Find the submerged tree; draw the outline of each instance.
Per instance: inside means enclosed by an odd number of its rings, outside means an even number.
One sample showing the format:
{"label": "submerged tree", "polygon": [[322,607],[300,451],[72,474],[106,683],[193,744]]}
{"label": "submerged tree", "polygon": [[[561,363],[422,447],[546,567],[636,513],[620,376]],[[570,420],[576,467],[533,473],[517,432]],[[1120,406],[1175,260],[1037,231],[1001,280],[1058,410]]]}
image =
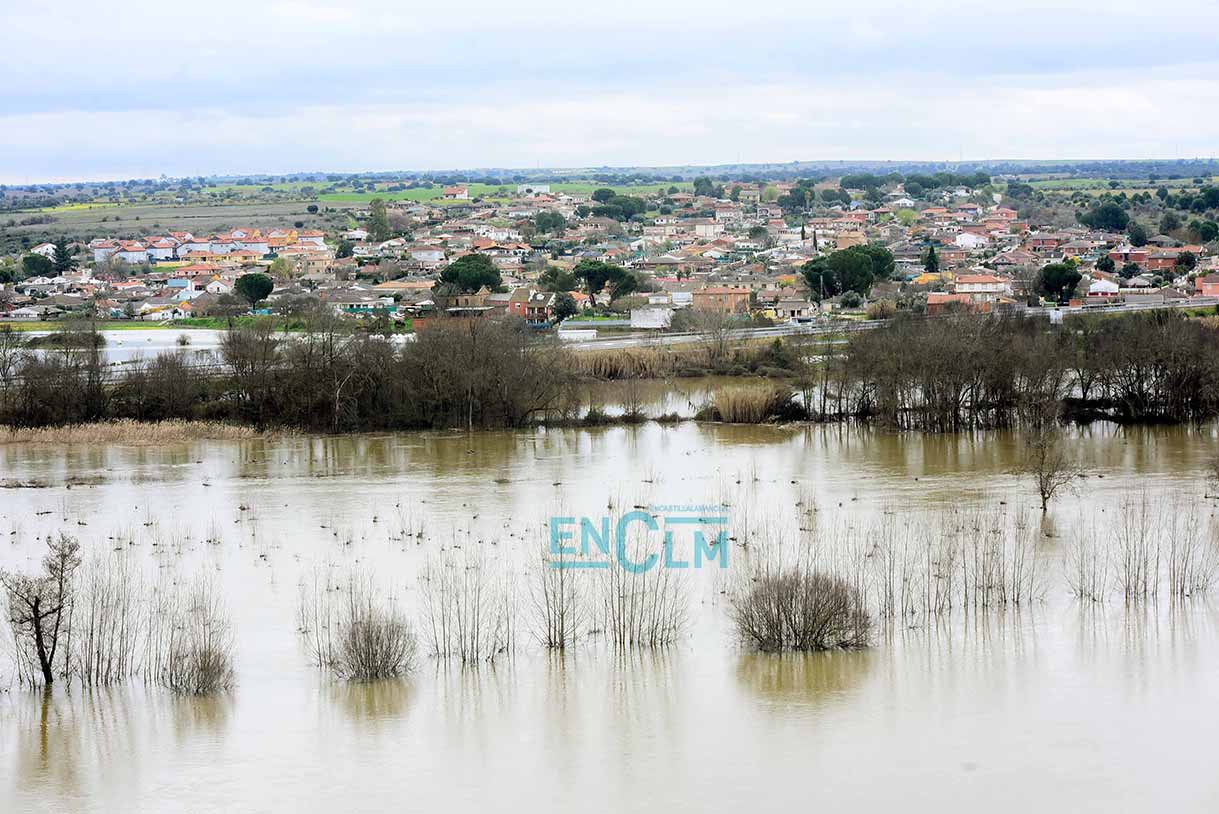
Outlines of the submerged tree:
{"label": "submerged tree", "polygon": [[57,538],[47,537],[48,552],[43,560],[41,574],[29,575],[5,571],[0,573],[0,582],[8,596],[9,616],[20,659],[35,663],[44,686],[52,686],[56,674],[57,660],[61,655],[61,641],[66,638],[66,620],[70,618],[73,595],[73,577],[81,562],[79,542],[63,533]]}
{"label": "submerged tree", "polygon": [[1066,449],[1062,429],[1058,422],[1054,408],[1047,406],[1026,435],[1025,471],[1035,480],[1043,512],[1047,510],[1048,504],[1059,491],[1082,475],[1082,468],[1074,456]]}

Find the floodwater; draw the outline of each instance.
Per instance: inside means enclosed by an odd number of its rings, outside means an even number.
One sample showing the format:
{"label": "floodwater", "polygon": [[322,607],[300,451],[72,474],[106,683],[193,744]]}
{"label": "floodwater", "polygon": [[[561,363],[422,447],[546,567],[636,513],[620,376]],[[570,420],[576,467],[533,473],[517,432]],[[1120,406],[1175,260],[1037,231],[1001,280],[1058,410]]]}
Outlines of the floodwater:
{"label": "floodwater", "polygon": [[[162,353],[182,350],[202,354],[213,353],[219,350],[224,335],[224,331],[200,329],[146,328],[146,329],[104,330],[99,332],[105,340],[102,351],[103,358],[107,363],[120,365],[129,364],[142,359],[150,359]],[[45,336],[50,332],[33,332],[29,336]],[[45,352],[55,352],[49,349]]]}
{"label": "floodwater", "polygon": [[[170,448],[0,446],[0,478],[19,488],[0,489],[0,566],[31,569],[41,555],[40,537],[66,529],[93,550],[131,559],[155,574],[212,574],[222,590],[235,626],[236,687],[219,697],[182,699],[138,682],[104,689],[57,688],[47,696],[10,683],[0,695],[0,811],[641,811],[838,810],[879,811],[1213,811],[1219,809],[1219,779],[1213,760],[1219,718],[1219,614],[1204,598],[1176,605],[1080,604],[1052,569],[1043,601],[1019,610],[968,614],[881,631],[870,650],[798,656],[753,653],[732,635],[724,589],[737,561],[687,574],[688,626],[675,645],[618,652],[596,637],[554,654],[521,633],[513,655],[467,667],[430,657],[421,635],[418,665],[406,680],[349,685],[317,672],[296,633],[299,586],[317,568],[365,567],[413,608],[420,566],[443,547],[496,553],[512,575],[543,546],[549,516],[605,515],[607,505],[727,505],[731,527],[791,529],[803,504],[845,523],[970,507],[1023,511],[1037,502],[1030,483],[1017,474],[1020,438],[1004,434],[927,436],[838,427],[735,427],[691,424],[468,434],[433,433],[192,443]],[[1052,561],[1076,528],[1137,492],[1211,515],[1206,472],[1216,444],[1211,430],[1096,427],[1081,430],[1072,441],[1090,476],[1054,502],[1039,544]]]}

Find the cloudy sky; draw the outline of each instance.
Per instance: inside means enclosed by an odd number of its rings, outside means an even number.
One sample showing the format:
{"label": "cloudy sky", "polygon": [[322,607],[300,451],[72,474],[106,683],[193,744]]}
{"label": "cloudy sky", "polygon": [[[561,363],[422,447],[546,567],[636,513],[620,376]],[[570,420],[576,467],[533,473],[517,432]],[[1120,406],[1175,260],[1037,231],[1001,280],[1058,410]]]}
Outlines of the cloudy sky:
{"label": "cloudy sky", "polygon": [[1009,0],[1005,2],[764,0],[732,4],[705,0],[540,0],[429,2],[418,0],[214,0],[4,1],[5,46],[0,51],[0,183],[266,172],[557,166],[698,164],[829,159],[1148,158],[1211,156],[1219,151],[1219,4],[1212,0]]}

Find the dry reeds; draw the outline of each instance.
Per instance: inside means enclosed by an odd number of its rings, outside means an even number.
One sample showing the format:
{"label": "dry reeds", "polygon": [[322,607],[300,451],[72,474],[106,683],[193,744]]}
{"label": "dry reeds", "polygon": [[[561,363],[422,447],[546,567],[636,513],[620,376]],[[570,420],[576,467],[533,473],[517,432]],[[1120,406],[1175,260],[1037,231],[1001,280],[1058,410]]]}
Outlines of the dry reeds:
{"label": "dry reeds", "polygon": [[660,378],[672,375],[677,370],[694,362],[693,355],[687,351],[677,351],[657,346],[646,346],[637,348],[626,348],[611,350],[591,350],[572,354],[573,371],[582,378],[610,380]]}
{"label": "dry reeds", "polygon": [[714,394],[711,409],[711,417],[729,423],[758,424],[789,413],[793,402],[793,393],[787,388],[767,383],[762,383],[755,386],[739,386],[720,389]]}
{"label": "dry reeds", "polygon": [[135,446],[152,446],[200,440],[243,440],[265,436],[254,428],[221,422],[207,421],[172,420],[149,422],[125,419],[121,420],[34,428],[0,427],[0,444],[51,444],[98,445],[113,444]]}

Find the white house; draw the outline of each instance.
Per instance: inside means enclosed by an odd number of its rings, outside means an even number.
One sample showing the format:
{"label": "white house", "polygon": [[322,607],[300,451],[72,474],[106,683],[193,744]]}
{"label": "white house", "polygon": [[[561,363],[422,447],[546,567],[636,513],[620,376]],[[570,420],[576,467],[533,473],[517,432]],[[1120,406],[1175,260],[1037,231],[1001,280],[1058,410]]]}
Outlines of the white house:
{"label": "white house", "polygon": [[170,260],[174,259],[176,255],[177,245],[175,241],[164,238],[153,242],[148,245],[146,250],[146,254],[149,260],[153,261]]}
{"label": "white house", "polygon": [[137,241],[123,241],[113,255],[114,258],[130,264],[139,264],[148,262],[149,258],[147,248],[141,243]]}
{"label": "white house", "polygon": [[443,262],[445,254],[443,249],[437,247],[427,246],[419,246],[410,248],[409,253],[412,259],[425,265],[434,265]]}
{"label": "white house", "polygon": [[270,252],[269,241],[265,238],[246,238],[239,241],[239,248],[254,252],[260,255],[265,255]]}
{"label": "white house", "polygon": [[104,262],[114,254],[118,249],[118,242],[111,240],[99,240],[91,242],[91,248],[93,252],[93,258],[95,263],[100,263]]}
{"label": "white house", "polygon": [[51,243],[45,242],[33,247],[30,251],[33,254],[37,254],[49,259],[53,259],[55,252],[55,245]]}
{"label": "white house", "polygon": [[970,250],[981,249],[989,244],[988,238],[969,232],[962,232],[953,239],[956,246]]}
{"label": "white house", "polygon": [[516,191],[518,195],[527,196],[547,195],[550,194],[550,186],[547,184],[521,184],[517,186]]}

